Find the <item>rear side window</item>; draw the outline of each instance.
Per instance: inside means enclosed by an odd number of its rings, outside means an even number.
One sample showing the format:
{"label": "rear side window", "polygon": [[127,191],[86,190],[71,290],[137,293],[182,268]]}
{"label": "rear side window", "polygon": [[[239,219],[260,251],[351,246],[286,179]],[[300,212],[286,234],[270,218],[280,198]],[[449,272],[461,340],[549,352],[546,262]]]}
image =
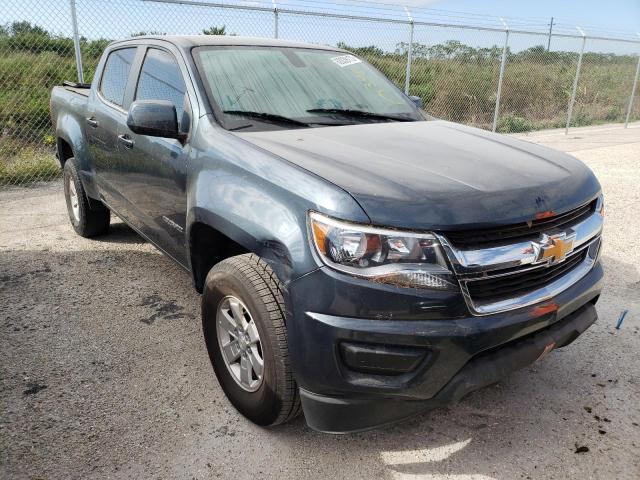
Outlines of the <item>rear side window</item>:
{"label": "rear side window", "polygon": [[123,105],[125,91],[129,75],[136,51],[136,47],[116,50],[110,53],[106,61],[100,85],[100,91],[105,99],[119,106]]}
{"label": "rear side window", "polygon": [[177,117],[182,126],[185,122],[183,117],[185,109],[185,95],[186,89],[184,81],[178,65],[173,55],[163,50],[151,48],[147,52],[144,60],[139,79],[135,99],[138,100],[166,100],[172,103],[176,107]]}

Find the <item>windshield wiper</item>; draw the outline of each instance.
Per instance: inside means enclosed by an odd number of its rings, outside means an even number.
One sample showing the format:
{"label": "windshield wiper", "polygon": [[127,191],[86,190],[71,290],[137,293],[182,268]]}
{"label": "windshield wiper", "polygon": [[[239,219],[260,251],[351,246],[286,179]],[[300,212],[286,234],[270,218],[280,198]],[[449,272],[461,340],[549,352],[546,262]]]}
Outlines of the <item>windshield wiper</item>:
{"label": "windshield wiper", "polygon": [[267,121],[271,121],[280,123],[284,123],[301,126],[308,127],[311,125],[308,123],[291,118],[275,114],[264,112],[249,111],[239,110],[224,110],[223,113],[233,115],[240,115],[252,118],[262,119]]}
{"label": "windshield wiper", "polygon": [[399,121],[406,122],[416,120],[412,118],[403,117],[392,115],[382,114],[361,110],[329,108],[316,108],[305,110],[309,113],[317,113],[338,114],[343,115],[348,117],[365,118]]}

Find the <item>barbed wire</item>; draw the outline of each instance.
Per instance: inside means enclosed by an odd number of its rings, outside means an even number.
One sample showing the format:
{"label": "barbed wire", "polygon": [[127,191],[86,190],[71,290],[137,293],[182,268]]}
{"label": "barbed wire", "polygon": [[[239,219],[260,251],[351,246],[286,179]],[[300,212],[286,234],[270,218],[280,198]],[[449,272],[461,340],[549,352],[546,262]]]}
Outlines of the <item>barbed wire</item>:
{"label": "barbed wire", "polygon": [[[389,17],[401,20],[406,19],[405,7],[411,12],[413,18],[417,21],[458,24],[470,26],[493,28],[503,28],[502,19],[512,28],[529,29],[536,33],[548,33],[551,16],[501,16],[483,13],[444,9],[421,6],[413,6],[401,3],[381,2],[366,0],[325,1],[321,0],[276,0],[275,4],[270,0],[223,0],[219,2],[231,5],[261,5],[271,8],[279,8],[302,9],[331,13],[344,13],[348,10],[351,14],[366,14],[376,17]],[[563,18],[556,18],[553,24],[553,30],[558,29],[556,33],[575,34],[577,26],[589,31],[609,36],[613,39],[638,40],[637,31],[609,28],[600,26],[586,25]],[[194,3],[216,3],[215,0],[193,0]]]}

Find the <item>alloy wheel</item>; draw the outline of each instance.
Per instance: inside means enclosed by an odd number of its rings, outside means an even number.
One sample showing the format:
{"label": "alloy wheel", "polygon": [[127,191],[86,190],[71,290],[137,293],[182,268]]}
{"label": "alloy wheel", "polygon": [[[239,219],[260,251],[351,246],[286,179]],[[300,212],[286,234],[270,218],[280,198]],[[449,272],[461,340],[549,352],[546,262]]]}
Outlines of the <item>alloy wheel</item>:
{"label": "alloy wheel", "polygon": [[243,389],[250,392],[257,391],[263,382],[264,365],[263,352],[257,327],[250,312],[244,303],[234,296],[226,296],[220,302],[216,316],[216,323],[218,342],[227,368],[238,385]]}

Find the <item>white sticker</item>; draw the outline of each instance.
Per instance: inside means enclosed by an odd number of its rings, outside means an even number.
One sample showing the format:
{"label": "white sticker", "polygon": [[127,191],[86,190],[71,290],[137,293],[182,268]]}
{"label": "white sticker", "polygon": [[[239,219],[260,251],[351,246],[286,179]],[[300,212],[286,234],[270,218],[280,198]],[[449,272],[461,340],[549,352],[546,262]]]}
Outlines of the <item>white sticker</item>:
{"label": "white sticker", "polygon": [[339,56],[331,58],[330,60],[336,64],[341,67],[344,67],[362,62],[361,60],[356,57],[352,55],[341,55],[343,56]]}

